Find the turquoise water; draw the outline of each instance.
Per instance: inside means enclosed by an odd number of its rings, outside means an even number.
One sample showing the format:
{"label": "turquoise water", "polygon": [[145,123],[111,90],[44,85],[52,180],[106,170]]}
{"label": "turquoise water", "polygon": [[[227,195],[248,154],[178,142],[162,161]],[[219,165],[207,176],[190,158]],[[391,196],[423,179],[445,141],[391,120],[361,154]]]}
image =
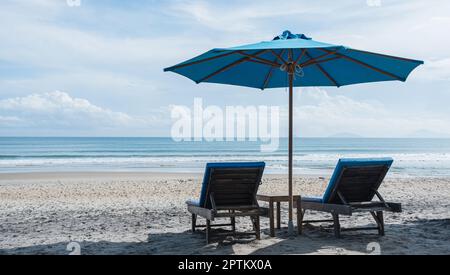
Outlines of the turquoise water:
{"label": "turquoise water", "polygon": [[[13,172],[60,171],[146,171],[169,172],[202,172],[206,162],[231,161],[266,161],[268,173],[285,173],[287,169],[287,139],[280,139],[280,149],[272,153],[260,153],[260,142],[175,142],[169,138],[20,138],[2,137],[0,141],[0,173]],[[294,169],[296,174],[329,174],[340,157],[393,157],[395,162],[391,171],[392,175],[413,176],[450,176],[450,139],[376,139],[354,138],[304,138],[295,140],[295,148]]]}

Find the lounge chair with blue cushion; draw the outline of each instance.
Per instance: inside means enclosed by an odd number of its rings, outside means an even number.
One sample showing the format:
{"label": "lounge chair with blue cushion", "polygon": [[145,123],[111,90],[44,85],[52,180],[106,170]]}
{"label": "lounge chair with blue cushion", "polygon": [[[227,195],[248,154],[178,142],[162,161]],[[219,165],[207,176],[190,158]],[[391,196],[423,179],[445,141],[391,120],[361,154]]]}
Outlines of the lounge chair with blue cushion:
{"label": "lounge chair with blue cushion", "polygon": [[[378,158],[374,159],[340,159],[337,164],[328,186],[322,198],[310,197],[303,197],[297,201],[297,206],[298,230],[300,235],[302,232],[302,226],[304,223],[323,222],[333,222],[334,226],[334,233],[336,237],[340,237],[341,230],[369,230],[374,229],[378,230],[379,235],[384,235],[384,226],[383,211],[397,212],[401,212],[401,204],[396,203],[386,202],[380,194],[378,190],[393,162],[392,158]],[[353,228],[341,229],[339,221],[339,215],[345,215],[349,216],[357,212],[369,212],[375,220],[377,227]],[[327,220],[305,221],[304,217],[306,210],[312,210],[332,213],[333,220]],[[372,201],[375,196],[379,199],[376,201]]]}
{"label": "lounge chair with blue cushion", "polygon": [[[265,166],[264,162],[244,162],[242,163],[208,163],[205,172],[203,180],[200,198],[197,202],[192,200],[187,201],[188,210],[192,215],[192,230],[194,233],[197,227],[206,227],[206,239],[209,244],[211,237],[211,227],[227,226],[231,226],[232,233],[236,234],[235,218],[241,216],[250,216],[253,226],[255,232],[251,234],[256,236],[258,240],[260,236],[259,216],[265,214],[264,209],[260,208],[256,199],[256,195],[259,187]],[[217,218],[230,218],[230,224],[211,224]],[[197,225],[197,217],[199,216],[206,219],[206,225]]]}

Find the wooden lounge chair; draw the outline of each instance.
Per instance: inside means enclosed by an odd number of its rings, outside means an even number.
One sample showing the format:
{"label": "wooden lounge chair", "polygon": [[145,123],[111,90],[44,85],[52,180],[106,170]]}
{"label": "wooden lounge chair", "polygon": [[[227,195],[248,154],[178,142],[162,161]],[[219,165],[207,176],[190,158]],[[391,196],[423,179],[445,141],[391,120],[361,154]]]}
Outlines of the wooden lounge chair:
{"label": "wooden lounge chair", "polygon": [[[254,233],[250,233],[260,240],[260,215],[265,214],[265,210],[259,207],[256,197],[257,191],[260,184],[265,164],[264,162],[256,162],[252,163],[211,163],[207,164],[202,186],[200,201],[187,201],[188,210],[192,215],[192,230],[194,233],[197,227],[206,227],[206,239],[209,244],[211,237],[211,227],[230,226],[232,234],[236,235],[235,217],[250,216],[253,225]],[[218,218],[230,218],[230,224],[211,224]],[[206,225],[197,225],[197,217],[199,216],[206,219]],[[241,233],[240,235],[249,235],[249,233]]]}
{"label": "wooden lounge chair", "polygon": [[[393,162],[392,158],[381,158],[377,159],[340,159],[335,170],[323,197],[321,198],[303,197],[297,201],[298,232],[302,235],[302,226],[304,223],[323,222],[333,222],[335,236],[339,238],[342,230],[378,230],[379,235],[384,236],[384,226],[383,211],[397,212],[401,212],[401,204],[388,202],[385,201],[378,191],[379,187]],[[339,215],[345,215],[349,216],[357,212],[369,212],[375,220],[377,227],[353,228],[341,229],[339,221]],[[319,220],[305,221],[304,217],[306,210],[313,210],[331,213],[333,220]],[[371,201],[376,195],[379,201]]]}

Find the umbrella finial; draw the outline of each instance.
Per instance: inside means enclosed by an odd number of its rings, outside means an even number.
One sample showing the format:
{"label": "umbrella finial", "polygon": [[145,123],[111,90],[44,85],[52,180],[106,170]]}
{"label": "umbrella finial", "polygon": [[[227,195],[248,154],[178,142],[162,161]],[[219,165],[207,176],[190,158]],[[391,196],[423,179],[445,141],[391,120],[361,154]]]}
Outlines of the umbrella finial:
{"label": "umbrella finial", "polygon": [[293,34],[288,30],[286,30],[280,35],[274,38],[273,40],[279,40],[296,39],[301,39],[310,40],[312,39],[303,34]]}

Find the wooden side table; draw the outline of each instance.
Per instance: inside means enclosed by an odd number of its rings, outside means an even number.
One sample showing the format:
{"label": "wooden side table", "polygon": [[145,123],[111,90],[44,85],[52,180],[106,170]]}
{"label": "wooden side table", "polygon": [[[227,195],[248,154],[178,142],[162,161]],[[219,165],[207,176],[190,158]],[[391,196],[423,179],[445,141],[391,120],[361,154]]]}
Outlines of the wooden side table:
{"label": "wooden side table", "polygon": [[[275,236],[275,222],[274,203],[276,203],[277,212],[276,216],[277,220],[277,229],[281,229],[281,202],[289,202],[289,196],[285,195],[273,195],[259,194],[256,196],[257,200],[267,202],[269,203],[269,208],[270,230],[270,236],[273,237]],[[294,196],[293,195],[294,205],[296,205],[295,202],[301,197],[298,195]]]}

